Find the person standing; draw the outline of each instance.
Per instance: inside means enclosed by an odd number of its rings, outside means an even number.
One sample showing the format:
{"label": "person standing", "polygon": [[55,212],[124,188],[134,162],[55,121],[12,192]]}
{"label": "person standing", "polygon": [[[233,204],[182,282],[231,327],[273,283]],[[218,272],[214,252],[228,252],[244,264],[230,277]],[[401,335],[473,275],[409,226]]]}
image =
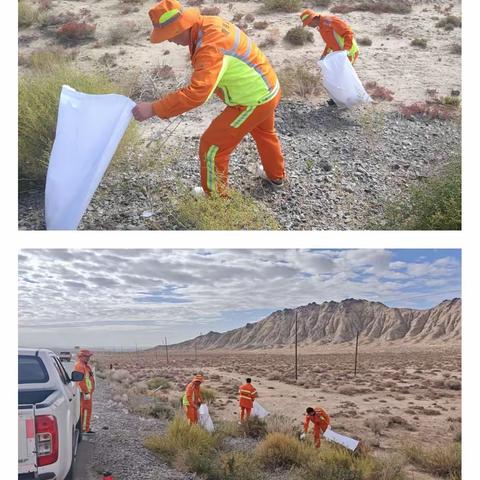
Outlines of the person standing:
{"label": "person standing", "polygon": [[143,121],[155,115],[163,119],[171,118],[204,104],[214,92],[227,106],[223,111],[210,125],[201,138],[199,151],[200,161],[200,173],[202,188],[196,187],[195,193],[216,193],[227,195],[229,155],[249,132],[256,143],[262,165],[257,165],[257,175],[267,181],[274,188],[282,187],[285,177],[284,158],[275,128],[275,110],[280,100],[280,86],[275,71],[263,53],[241,29],[219,16],[202,16],[197,8],[185,8],[176,0],[163,0],[150,9],[149,13],[153,28],[150,38],[151,43],[159,43],[167,40],[189,48],[193,72],[189,85],[154,102],[140,102],[131,110],[136,121]]}
{"label": "person standing", "polygon": [[253,407],[253,402],[257,396],[257,392],[251,383],[251,378],[246,378],[246,384],[239,386],[239,395],[240,417],[240,422],[242,422],[250,417],[251,411]]}
{"label": "person standing", "polygon": [[80,390],[80,410],[82,428],[82,432],[87,433],[95,433],[90,427],[92,414],[93,398],[93,393],[95,389],[95,379],[94,374],[89,362],[93,354],[89,349],[81,349],[77,355],[77,361],[74,367],[74,370],[83,373],[84,377],[82,381],[77,382],[78,387]]}
{"label": "person standing", "polygon": [[204,379],[203,375],[198,374],[193,377],[191,382],[187,386],[185,392],[183,396],[182,401],[187,420],[190,424],[194,424],[198,423],[198,409],[203,402],[202,395],[201,396],[200,386]]}

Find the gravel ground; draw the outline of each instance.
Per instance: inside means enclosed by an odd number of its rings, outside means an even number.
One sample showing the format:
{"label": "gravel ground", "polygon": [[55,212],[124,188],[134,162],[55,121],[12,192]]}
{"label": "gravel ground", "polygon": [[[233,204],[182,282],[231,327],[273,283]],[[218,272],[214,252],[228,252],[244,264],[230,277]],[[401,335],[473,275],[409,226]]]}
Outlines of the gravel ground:
{"label": "gravel ground", "polygon": [[[288,181],[283,191],[273,191],[252,174],[258,159],[255,145],[249,137],[233,153],[230,164],[230,184],[264,203],[276,218],[283,230],[363,229],[382,221],[384,204],[390,199],[400,199],[408,186],[434,173],[460,151],[461,137],[459,122],[434,120],[406,119],[393,112],[383,111],[379,106],[347,111],[290,100],[281,102],[277,112],[277,127],[285,154]],[[140,169],[135,163],[123,169],[111,169],[103,180],[82,221],[81,229],[122,229],[185,229],[184,225],[176,218],[173,203],[181,188],[199,185],[199,169],[197,157],[198,134],[169,140],[165,148],[167,153],[173,146],[180,148],[178,157],[173,163],[158,169]],[[19,197],[19,229],[44,229],[43,212],[43,191],[31,191]]]}
{"label": "gravel ground", "polygon": [[[112,401],[112,393],[106,381],[97,377],[97,387],[94,398],[94,416],[91,428],[97,433],[84,441],[90,441],[94,443],[93,453],[90,462],[91,479],[98,479],[100,473],[106,470],[111,470],[114,480],[192,480],[198,478],[195,474],[182,474],[171,469],[143,446],[144,438],[154,434],[162,434],[165,429],[166,423],[152,418],[143,418],[128,412],[122,404]],[[82,478],[81,480],[91,480]]]}

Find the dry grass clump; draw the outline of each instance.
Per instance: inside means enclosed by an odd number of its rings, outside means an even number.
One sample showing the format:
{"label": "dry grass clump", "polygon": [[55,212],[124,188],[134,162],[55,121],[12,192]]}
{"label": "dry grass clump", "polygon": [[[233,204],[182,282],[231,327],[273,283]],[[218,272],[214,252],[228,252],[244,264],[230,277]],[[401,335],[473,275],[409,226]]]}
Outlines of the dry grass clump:
{"label": "dry grass clump", "polygon": [[361,37],[357,38],[357,43],[362,46],[371,46],[372,44],[372,40],[368,37]]}
{"label": "dry grass clump", "polygon": [[267,433],[281,433],[286,434],[290,436],[296,437],[301,432],[299,427],[295,426],[291,419],[285,416],[274,413],[276,414],[269,415],[266,420],[266,429]]}
{"label": "dry grass clump", "polygon": [[381,435],[383,431],[383,429],[387,426],[385,421],[383,419],[376,417],[373,417],[365,419],[364,424],[369,428],[370,428],[375,435]]}
{"label": "dry grass clump", "polygon": [[378,85],[376,81],[370,81],[365,83],[365,88],[370,96],[373,100],[382,101],[392,101],[394,97],[394,92],[390,90],[385,87]]}
{"label": "dry grass clump", "polygon": [[296,67],[288,67],[281,70],[278,73],[279,80],[282,87],[282,94],[286,97],[298,96],[304,98],[309,96],[318,94],[321,90],[322,82],[319,74],[308,69],[303,66],[298,66]]}
{"label": "dry grass clump", "polygon": [[389,23],[381,31],[382,34],[388,36],[388,35],[397,37],[401,37],[403,36],[403,32],[400,27],[396,24]]}
{"label": "dry grass clump", "polygon": [[177,220],[181,226],[187,229],[204,230],[275,230],[280,227],[272,214],[266,208],[251,197],[245,196],[238,192],[229,189],[229,198],[224,198],[213,193],[210,197],[195,197],[189,193],[181,194],[176,203],[176,214]]}
{"label": "dry grass clump", "polygon": [[329,7],[332,2],[332,0],[313,0],[312,2],[314,6],[318,7],[325,8]]}
{"label": "dry grass clump", "polygon": [[255,451],[255,456],[260,465],[265,468],[271,470],[279,468],[283,468],[299,467],[306,464],[312,452],[312,447],[307,444],[303,444],[298,440],[290,436],[283,433],[270,433],[258,446]]}
{"label": "dry grass clump", "polygon": [[30,5],[24,0],[20,0],[18,3],[18,28],[26,28],[30,26],[36,22],[39,18],[39,14],[38,10],[34,8]]}
{"label": "dry grass clump", "polygon": [[210,388],[205,387],[201,387],[201,395],[203,400],[206,404],[210,404],[214,402],[218,395],[216,391]]}
{"label": "dry grass clump", "polygon": [[148,416],[159,419],[164,420],[172,420],[175,416],[175,412],[174,408],[166,403],[160,402],[156,402],[150,406],[146,412]]}
{"label": "dry grass clump", "polygon": [[423,102],[416,102],[412,104],[404,104],[399,107],[400,114],[406,117],[423,117],[429,119],[450,120],[456,116],[456,112],[455,109],[441,103]]}
{"label": "dry grass clump", "polygon": [[253,24],[253,27],[258,30],[263,30],[267,28],[269,24],[269,22],[265,21],[258,21]]}
{"label": "dry grass clump", "polygon": [[149,390],[155,390],[159,389],[165,391],[171,389],[171,384],[167,379],[160,377],[156,377],[151,379],[147,382],[147,386]]}
{"label": "dry grass clump", "polygon": [[406,1],[399,2],[395,0],[366,0],[352,4],[342,4],[336,5],[330,9],[332,13],[348,13],[354,11],[372,12],[378,14],[384,13],[405,14],[411,13],[412,9],[412,5]]}
{"label": "dry grass clump", "polygon": [[80,22],[72,21],[63,25],[57,29],[56,33],[56,37],[59,42],[70,45],[79,43],[85,40],[89,40],[95,37],[96,24],[89,24],[85,22]]}
{"label": "dry grass clump", "polygon": [[299,11],[301,8],[302,4],[300,0],[264,0],[264,10],[270,12],[284,12],[291,13]]}
{"label": "dry grass clump", "polygon": [[438,28],[442,28],[447,31],[451,31],[455,28],[461,28],[462,24],[462,22],[461,17],[450,15],[446,17],[437,22],[435,26]]}
{"label": "dry grass clump", "polygon": [[139,29],[134,21],[125,21],[114,25],[108,30],[106,40],[106,44],[111,45],[117,45],[126,41],[131,38],[133,32]]}
{"label": "dry grass clump", "polygon": [[284,38],[285,40],[293,45],[303,45],[308,42],[313,43],[314,39],[313,32],[302,27],[295,27],[288,30]]}
{"label": "dry grass clump", "polygon": [[415,47],[420,47],[418,48],[426,49],[427,47],[427,40],[423,38],[416,38],[412,40],[410,44]]}
{"label": "dry grass clump", "polygon": [[450,50],[451,53],[457,55],[461,55],[462,51],[462,47],[461,43],[456,43],[451,45]]}
{"label": "dry grass clump", "polygon": [[217,16],[220,12],[220,7],[214,6],[206,6],[201,9],[201,14],[207,16]]}
{"label": "dry grass clump", "polygon": [[278,40],[277,41],[278,36],[276,32],[270,32],[259,44],[260,49],[265,49],[276,45]]}
{"label": "dry grass clump", "polygon": [[218,480],[261,480],[263,477],[256,464],[249,454],[242,452],[231,452],[220,455],[219,464],[215,473],[217,476]]}
{"label": "dry grass clump", "polygon": [[453,443],[432,448],[424,448],[418,445],[407,445],[403,447],[403,451],[409,462],[423,471],[433,475],[445,478],[461,478],[461,447],[460,443]]}
{"label": "dry grass clump", "polygon": [[257,417],[252,416],[243,422],[239,426],[239,432],[244,436],[257,439],[262,438],[267,434],[267,426],[265,421]]}
{"label": "dry grass clump", "polygon": [[78,52],[74,50],[66,50],[60,47],[52,47],[33,51],[26,60],[25,65],[32,69],[32,70],[45,72],[58,67],[60,65],[66,65],[77,56]]}

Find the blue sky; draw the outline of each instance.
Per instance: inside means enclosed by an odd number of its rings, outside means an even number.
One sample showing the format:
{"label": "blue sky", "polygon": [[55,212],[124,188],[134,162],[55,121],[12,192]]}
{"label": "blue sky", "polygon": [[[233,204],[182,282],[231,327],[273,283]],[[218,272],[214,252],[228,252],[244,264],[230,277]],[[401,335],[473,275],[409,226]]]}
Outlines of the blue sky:
{"label": "blue sky", "polygon": [[80,337],[88,346],[149,346],[157,344],[166,335],[172,344],[212,330],[224,331],[257,321],[278,309],[291,308],[312,302],[337,301],[352,297],[382,302],[391,307],[431,308],[443,300],[461,296],[461,259],[459,250],[358,250],[23,250],[19,256],[19,343],[28,346],[66,346],[77,344]]}

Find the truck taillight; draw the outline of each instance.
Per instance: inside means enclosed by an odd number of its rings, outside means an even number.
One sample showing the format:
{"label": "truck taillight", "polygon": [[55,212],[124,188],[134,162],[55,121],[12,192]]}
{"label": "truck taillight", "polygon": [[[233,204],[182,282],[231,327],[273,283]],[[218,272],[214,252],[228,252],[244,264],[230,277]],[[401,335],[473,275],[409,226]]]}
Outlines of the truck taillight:
{"label": "truck taillight", "polygon": [[58,431],[56,417],[48,415],[44,415],[42,416],[37,416],[35,420],[36,435],[37,457],[38,465],[39,467],[51,464],[56,462],[58,458]]}

